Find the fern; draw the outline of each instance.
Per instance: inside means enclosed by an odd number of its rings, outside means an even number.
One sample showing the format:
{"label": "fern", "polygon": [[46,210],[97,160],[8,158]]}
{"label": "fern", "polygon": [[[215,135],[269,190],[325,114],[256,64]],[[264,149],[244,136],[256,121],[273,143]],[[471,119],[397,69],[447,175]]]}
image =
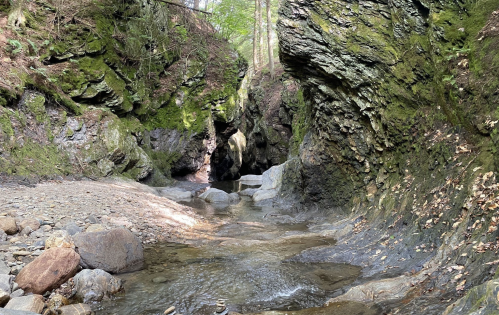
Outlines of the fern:
{"label": "fern", "polygon": [[8,40],[9,44],[15,49],[12,52],[14,55],[20,53],[22,50],[22,44],[17,40],[10,39]]}

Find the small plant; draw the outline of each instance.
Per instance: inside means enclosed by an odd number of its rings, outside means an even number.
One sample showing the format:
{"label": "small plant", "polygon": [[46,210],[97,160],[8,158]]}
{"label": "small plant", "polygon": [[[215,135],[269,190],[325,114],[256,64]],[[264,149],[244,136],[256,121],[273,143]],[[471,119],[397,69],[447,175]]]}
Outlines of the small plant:
{"label": "small plant", "polygon": [[444,82],[448,82],[449,83],[453,86],[457,85],[456,84],[456,80],[454,76],[455,75],[447,75],[449,76],[444,76],[442,81]]}
{"label": "small plant", "polygon": [[17,54],[21,52],[23,48],[21,43],[17,40],[9,39],[8,42],[13,50],[12,49],[12,54],[16,55]]}

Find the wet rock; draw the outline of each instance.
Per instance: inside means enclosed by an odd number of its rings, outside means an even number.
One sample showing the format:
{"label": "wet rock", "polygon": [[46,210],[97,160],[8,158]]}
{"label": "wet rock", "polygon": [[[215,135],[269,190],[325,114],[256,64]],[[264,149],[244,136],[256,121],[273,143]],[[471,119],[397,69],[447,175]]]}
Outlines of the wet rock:
{"label": "wet rock", "polygon": [[12,217],[4,217],[0,218],[0,229],[4,231],[7,235],[12,235],[18,232],[18,228],[15,219]]}
{"label": "wet rock", "polygon": [[37,314],[41,313],[45,305],[42,295],[38,295],[33,295],[25,296],[21,297],[17,297],[10,300],[5,307],[5,309],[32,312]]}
{"label": "wet rock", "polygon": [[56,294],[50,298],[50,301],[48,301],[47,306],[51,311],[55,311],[55,312],[62,307],[70,304],[70,302],[67,298],[60,294]]}
{"label": "wet rock", "polygon": [[77,250],[81,257],[81,265],[85,268],[91,268],[100,269],[112,273],[118,273],[136,271],[143,268],[143,248],[140,240],[128,230],[123,228],[119,228],[107,231],[77,234],[74,239]]}
{"label": "wet rock", "polygon": [[210,203],[228,203],[230,202],[230,198],[229,194],[221,190],[213,188],[210,188],[205,192],[198,197]]}
{"label": "wet rock", "polygon": [[232,193],[230,194],[229,195],[229,199],[230,203],[235,203],[240,201],[241,199],[241,198],[238,193]]}
{"label": "wet rock", "polygon": [[113,295],[121,291],[123,288],[121,279],[114,277],[110,274],[102,270],[98,269],[92,270],[86,269],[78,273],[74,278],[75,287],[76,295],[75,293],[76,298],[84,303],[94,302],[98,302],[105,298],[109,298]]}
{"label": "wet rock", "polygon": [[252,197],[253,199],[253,201],[257,202],[270,199],[275,198],[278,194],[277,190],[273,189],[269,190],[259,190],[254,193]]}
{"label": "wet rock", "polygon": [[65,306],[64,306],[59,309],[60,315],[93,315],[94,313],[89,305],[80,303],[81,304],[76,304]]}
{"label": "wet rock", "polygon": [[20,230],[24,230],[25,228],[30,227],[32,231],[35,231],[39,229],[40,227],[40,221],[34,218],[26,218],[19,223],[19,228]]}
{"label": "wet rock", "polygon": [[242,196],[247,196],[252,197],[258,190],[259,189],[251,188],[247,188],[247,189],[240,191],[238,194]]}
{"label": "wet rock", "polygon": [[152,280],[153,283],[164,283],[168,281],[169,280],[165,277],[159,276],[161,277],[157,277]]}
{"label": "wet rock", "polygon": [[0,289],[4,290],[6,292],[10,293],[11,291],[13,281],[14,277],[9,275],[3,274],[1,274],[0,277]]}
{"label": "wet rock", "polygon": [[21,288],[27,292],[31,292],[37,294],[42,294],[53,289],[57,288],[64,283],[70,278],[75,275],[79,267],[80,256],[72,249],[68,248],[50,248],[32,262],[25,266],[16,278],[16,281]]}
{"label": "wet rock", "polygon": [[67,231],[69,234],[69,235],[73,236],[77,234],[82,232],[82,228],[77,225],[76,223],[72,222],[68,224],[62,228]]}
{"label": "wet rock", "polygon": [[57,231],[45,241],[45,249],[54,248],[75,248],[74,240],[73,239],[66,230],[60,230],[58,231]]}
{"label": "wet rock", "polygon": [[0,307],[3,307],[10,299],[10,294],[7,292],[1,289],[0,290]]}
{"label": "wet rock", "polygon": [[163,197],[176,201],[188,200],[192,199],[193,195],[191,191],[187,191],[180,188],[166,188],[160,190],[160,195]]}
{"label": "wet rock", "polygon": [[263,179],[263,175],[245,175],[240,177],[239,181],[252,182],[260,182],[260,185]]}
{"label": "wet rock", "polygon": [[259,190],[254,193],[252,198],[256,202],[274,198],[277,196],[280,189],[282,185],[283,171],[286,165],[286,163],[280,165],[272,167],[263,174],[262,179],[262,185]]}

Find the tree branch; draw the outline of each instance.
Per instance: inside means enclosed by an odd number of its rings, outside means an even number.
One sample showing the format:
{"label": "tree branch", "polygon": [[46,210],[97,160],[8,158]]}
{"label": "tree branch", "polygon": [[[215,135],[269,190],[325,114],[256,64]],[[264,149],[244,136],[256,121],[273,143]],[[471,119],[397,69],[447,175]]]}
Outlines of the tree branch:
{"label": "tree branch", "polygon": [[164,3],[177,6],[180,7],[192,10],[197,12],[201,12],[202,13],[211,15],[213,13],[206,11],[202,10],[193,8],[177,3],[164,0],[155,0],[155,1]]}

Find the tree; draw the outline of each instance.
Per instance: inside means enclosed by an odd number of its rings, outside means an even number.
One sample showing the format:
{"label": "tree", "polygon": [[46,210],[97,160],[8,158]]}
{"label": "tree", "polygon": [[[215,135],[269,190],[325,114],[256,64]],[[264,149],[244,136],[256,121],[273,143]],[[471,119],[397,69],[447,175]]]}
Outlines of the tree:
{"label": "tree", "polygon": [[199,10],[199,6],[200,2],[199,0],[194,0],[194,8],[197,10]]}
{"label": "tree", "polygon": [[259,67],[258,49],[259,35],[259,13],[258,9],[260,6],[260,0],[255,0],[255,9],[254,16],[255,14],[254,25],[253,48],[253,62],[254,70],[256,71]]}
{"label": "tree", "polygon": [[273,46],[273,35],[272,28],[271,7],[271,0],[266,0],[267,22],[267,29],[268,49],[270,74],[272,79],[275,77],[274,63]]}
{"label": "tree", "polygon": [[264,43],[263,24],[262,3],[263,0],[258,0],[258,25],[259,43],[258,56],[260,67],[264,65],[263,49],[264,51]]}

